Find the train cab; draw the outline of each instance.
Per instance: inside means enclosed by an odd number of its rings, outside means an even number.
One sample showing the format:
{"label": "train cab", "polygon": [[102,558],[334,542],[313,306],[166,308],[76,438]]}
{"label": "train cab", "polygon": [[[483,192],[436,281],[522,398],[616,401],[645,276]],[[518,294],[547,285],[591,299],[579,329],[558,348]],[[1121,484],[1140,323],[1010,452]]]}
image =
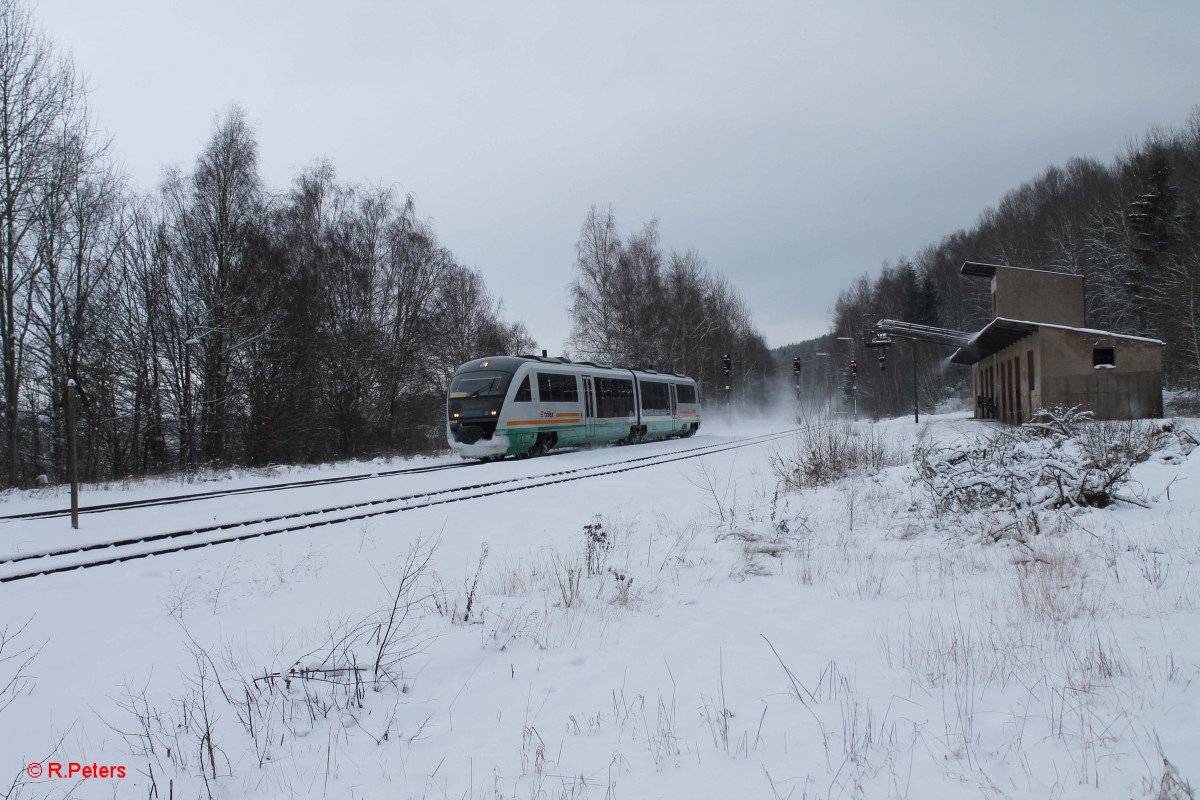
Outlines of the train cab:
{"label": "train cab", "polygon": [[461,366],[452,377],[447,400],[448,437],[451,447],[465,456],[483,458],[501,456],[507,452],[509,444],[506,438],[495,436],[500,417],[516,371],[525,363],[520,359],[509,357],[495,357],[475,360]]}

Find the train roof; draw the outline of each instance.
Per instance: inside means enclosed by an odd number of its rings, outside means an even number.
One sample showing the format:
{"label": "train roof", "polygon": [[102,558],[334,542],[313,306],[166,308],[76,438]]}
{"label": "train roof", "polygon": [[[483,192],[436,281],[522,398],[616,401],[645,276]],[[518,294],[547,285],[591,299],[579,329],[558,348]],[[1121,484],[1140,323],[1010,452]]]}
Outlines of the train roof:
{"label": "train roof", "polygon": [[537,356],[525,354],[517,356],[497,356],[475,359],[460,366],[457,371],[461,371],[467,368],[492,368],[509,372],[513,372],[524,363],[533,362],[566,367],[579,367],[637,373],[642,376],[659,376],[665,378],[672,378],[695,382],[691,377],[682,374],[662,372],[647,368],[618,366],[590,361],[575,361],[562,357]]}

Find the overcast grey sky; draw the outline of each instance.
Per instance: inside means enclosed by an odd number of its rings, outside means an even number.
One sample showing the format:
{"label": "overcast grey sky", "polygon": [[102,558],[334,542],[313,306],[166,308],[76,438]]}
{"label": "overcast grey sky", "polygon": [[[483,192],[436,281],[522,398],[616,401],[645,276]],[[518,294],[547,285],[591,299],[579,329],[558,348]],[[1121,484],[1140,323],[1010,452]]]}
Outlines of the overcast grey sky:
{"label": "overcast grey sky", "polygon": [[263,175],[271,191],[281,191],[312,159],[328,157],[343,180],[388,184],[415,195],[419,211],[463,262],[481,269],[511,318],[523,320],[540,346],[558,352],[569,332],[568,295],[577,234],[590,203],[613,204],[624,234],[657,215],[665,248],[697,250],[739,288],[772,347],[824,332],[837,294],[851,278],[972,224],[981,211],[1048,165],[1078,155],[1108,161],[1151,125],[1180,126],[1200,99],[1200,2],[614,2],[319,2],[288,0],[35,0],[34,13],[89,78],[93,112],[140,190],[154,188],[165,165],[191,166],[221,109],[239,102],[257,131]]}

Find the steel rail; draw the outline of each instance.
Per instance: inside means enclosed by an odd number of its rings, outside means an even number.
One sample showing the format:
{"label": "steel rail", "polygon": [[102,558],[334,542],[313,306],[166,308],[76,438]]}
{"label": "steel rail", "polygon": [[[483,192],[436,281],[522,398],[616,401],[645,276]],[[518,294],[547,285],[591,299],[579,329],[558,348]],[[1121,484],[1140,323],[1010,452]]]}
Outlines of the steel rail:
{"label": "steel rail", "polygon": [[[107,503],[95,504],[79,507],[79,514],[92,513],[193,502],[230,496],[266,492],[321,485],[328,485],[390,477],[403,474],[417,474],[471,466],[475,466],[479,462],[461,462],[381,471],[369,473],[292,481],[256,486],[215,490]],[[11,521],[62,517],[70,514],[70,509],[50,509],[40,511],[0,515],[0,521]]]}
{"label": "steel rail", "polygon": [[[507,479],[317,509],[98,543],[77,547],[22,554],[0,560],[0,567],[42,559],[53,561],[65,557],[194,537],[251,526],[333,514],[338,516],[253,532],[176,544],[170,547],[121,554],[105,558],[59,565],[45,564],[28,571],[0,575],[0,584],[48,575],[196,549],[204,547],[372,518],[385,515],[607,475],[616,474],[764,443],[786,437],[804,429],[795,428],[783,431],[662,454],[656,454],[534,476]],[[347,515],[343,512],[397,503],[406,503],[420,498],[440,498],[393,508],[376,509]],[[463,492],[470,493],[460,497],[447,498],[443,496]]]}

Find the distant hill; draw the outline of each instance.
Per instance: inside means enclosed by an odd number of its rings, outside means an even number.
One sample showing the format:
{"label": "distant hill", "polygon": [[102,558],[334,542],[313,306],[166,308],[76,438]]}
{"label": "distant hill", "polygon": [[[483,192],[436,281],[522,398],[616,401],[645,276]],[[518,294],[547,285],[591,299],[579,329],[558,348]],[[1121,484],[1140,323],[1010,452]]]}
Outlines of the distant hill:
{"label": "distant hill", "polygon": [[839,342],[831,333],[823,336],[784,345],[771,349],[770,353],[781,369],[790,372],[792,365],[792,359],[797,356],[801,358],[802,369],[808,366],[810,362],[827,356],[817,356],[816,353],[830,353],[830,357],[836,357],[840,344],[842,354],[846,354],[845,342]]}

